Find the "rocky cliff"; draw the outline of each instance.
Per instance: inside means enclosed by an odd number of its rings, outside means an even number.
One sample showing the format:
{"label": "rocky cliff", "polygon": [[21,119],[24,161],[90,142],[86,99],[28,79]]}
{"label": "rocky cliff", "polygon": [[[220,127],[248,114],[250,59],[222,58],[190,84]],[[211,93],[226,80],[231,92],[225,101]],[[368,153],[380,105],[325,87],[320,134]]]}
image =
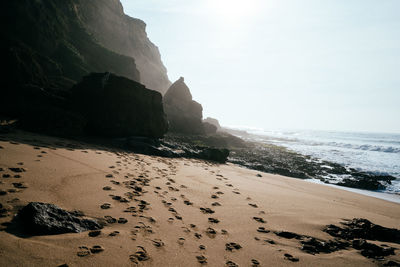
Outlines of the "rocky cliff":
{"label": "rocky cliff", "polygon": [[7,26],[0,28],[3,40],[1,44],[1,52],[5,59],[1,63],[6,71],[6,81],[10,88],[18,84],[34,84],[48,88],[67,89],[75,82],[80,80],[82,76],[92,72],[101,72],[110,71],[126,77],[136,81],[140,81],[140,76],[134,58],[122,55],[107,49],[93,37],[79,18],[79,5],[77,0],[65,0],[61,1],[41,0],[34,1],[28,0],[4,0],[0,11],[2,24]]}
{"label": "rocky cliff", "polygon": [[81,0],[76,0],[77,11],[84,26],[101,44],[110,50],[122,55],[134,58],[138,69],[141,75],[141,81],[146,87],[160,92],[164,94],[171,84],[167,75],[167,71],[162,62],[158,48],[148,39],[146,31],[146,24],[142,21],[124,14],[123,8],[119,0],[97,0],[93,1]]}
{"label": "rocky cliff", "polygon": [[0,11],[2,26],[0,32],[2,36],[1,48],[2,58],[2,66],[6,71],[6,80],[8,85],[23,84],[33,84],[49,88],[68,89],[85,75],[91,72],[104,72],[109,71],[144,84],[149,88],[163,92],[168,88],[170,84],[157,47],[147,38],[144,22],[130,17],[124,14],[122,6],[119,0],[27,0],[4,0]]}
{"label": "rocky cliff", "polygon": [[204,127],[202,121],[202,106],[197,102],[192,100],[192,96],[189,89],[185,83],[183,76],[179,79],[174,83],[173,83],[164,96],[164,107],[169,123],[170,131],[173,132],[188,134],[204,134]]}

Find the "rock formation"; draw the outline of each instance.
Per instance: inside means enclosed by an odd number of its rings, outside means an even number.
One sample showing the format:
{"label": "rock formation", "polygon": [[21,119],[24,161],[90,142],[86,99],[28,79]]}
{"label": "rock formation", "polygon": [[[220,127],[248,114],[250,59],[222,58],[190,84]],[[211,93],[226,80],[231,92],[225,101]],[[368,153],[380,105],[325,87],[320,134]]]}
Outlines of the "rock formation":
{"label": "rock formation", "polygon": [[202,105],[192,100],[192,96],[189,89],[185,83],[183,77],[182,77],[173,83],[164,96],[164,108],[168,119],[171,132],[175,132],[189,134],[204,134],[204,129],[202,121]]}
{"label": "rock formation", "polygon": [[37,202],[31,202],[20,210],[16,218],[17,223],[21,225],[25,233],[33,235],[48,235],[68,233],[77,233],[90,230],[102,229],[102,227],[96,220],[81,218],[75,214],[64,210],[53,204]]}
{"label": "rock formation", "polygon": [[[140,82],[140,76],[134,58],[119,54],[108,49],[98,42],[87,29],[80,17],[81,12],[78,0],[53,1],[49,0],[34,1],[28,0],[15,1],[11,0],[5,0],[0,12],[3,25],[8,25],[0,30],[3,37],[1,52],[6,60],[2,60],[3,67],[6,71],[7,86],[11,87],[16,84],[32,84],[48,88],[68,89],[71,84],[80,80],[82,76],[92,72],[99,72],[110,71]],[[100,1],[84,1],[90,3],[97,3]]]}
{"label": "rock formation", "polygon": [[214,125],[216,127],[217,131],[220,131],[221,129],[221,127],[218,120],[214,118],[208,117],[202,121],[204,122],[202,123],[208,123]]}
{"label": "rock formation", "polygon": [[76,0],[77,10],[85,28],[106,48],[119,54],[134,58],[138,69],[140,73],[140,82],[150,89],[165,93],[171,84],[167,75],[167,71],[162,62],[158,48],[148,38],[146,32],[146,24],[141,20],[125,15],[123,8],[119,0],[98,0],[94,1],[80,0]]}
{"label": "rock formation", "polygon": [[82,82],[73,87],[71,101],[74,108],[78,113],[82,114],[87,121],[87,132],[93,135],[114,137],[133,136],[141,136],[158,138],[163,136],[169,127],[163,110],[162,97],[159,92],[147,89],[144,85],[131,80],[108,73],[93,73],[83,78]]}

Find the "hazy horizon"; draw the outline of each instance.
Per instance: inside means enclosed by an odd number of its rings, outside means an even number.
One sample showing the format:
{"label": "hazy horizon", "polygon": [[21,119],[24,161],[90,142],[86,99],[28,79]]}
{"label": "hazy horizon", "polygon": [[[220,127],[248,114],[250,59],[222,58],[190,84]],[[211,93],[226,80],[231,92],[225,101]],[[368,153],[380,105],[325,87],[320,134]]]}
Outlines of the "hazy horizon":
{"label": "hazy horizon", "polygon": [[400,133],[400,104],[400,76],[397,72],[400,68],[400,18],[397,12],[400,8],[400,2],[394,0],[380,1],[308,0],[304,1],[218,0],[175,0],[171,1],[151,0],[132,1],[122,0],[126,14],[146,21],[149,39],[158,46],[171,82],[183,76],[190,89],[195,100],[202,104],[204,117],[218,118],[222,125],[253,127],[267,129],[302,129]]}

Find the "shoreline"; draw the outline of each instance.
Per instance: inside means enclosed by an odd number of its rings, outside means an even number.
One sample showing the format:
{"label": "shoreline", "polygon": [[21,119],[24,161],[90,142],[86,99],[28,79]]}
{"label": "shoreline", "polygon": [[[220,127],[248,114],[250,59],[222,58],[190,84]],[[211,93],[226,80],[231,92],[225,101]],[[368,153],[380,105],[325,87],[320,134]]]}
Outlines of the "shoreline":
{"label": "shoreline", "polygon": [[400,204],[400,195],[399,195],[395,193],[379,192],[353,188],[341,186],[339,186],[332,184],[328,184],[321,181],[317,179],[307,179],[303,180],[311,183],[314,183],[331,187],[351,192],[358,194],[375,198],[388,201],[394,203]]}

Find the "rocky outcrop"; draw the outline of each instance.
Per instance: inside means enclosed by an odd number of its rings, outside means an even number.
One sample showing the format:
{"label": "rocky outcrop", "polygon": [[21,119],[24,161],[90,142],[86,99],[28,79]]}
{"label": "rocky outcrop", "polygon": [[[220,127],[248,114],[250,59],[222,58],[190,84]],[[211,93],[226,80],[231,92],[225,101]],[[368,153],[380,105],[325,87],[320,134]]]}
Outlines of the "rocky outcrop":
{"label": "rocky outcrop", "polygon": [[96,220],[81,218],[75,214],[64,210],[53,204],[37,202],[31,202],[20,210],[16,218],[18,224],[20,224],[24,232],[31,235],[49,235],[69,233],[77,233],[90,230],[102,229],[102,227]]}
{"label": "rocky outcrop", "polygon": [[215,134],[217,132],[217,128],[216,126],[212,124],[207,122],[203,122],[203,127],[205,135],[206,134]]}
{"label": "rocky outcrop", "polygon": [[162,140],[156,140],[148,138],[134,137],[130,137],[125,139],[114,140],[114,145],[120,146],[121,148],[128,149],[137,153],[166,157],[175,158],[185,157],[186,158],[193,158],[216,162],[221,163],[225,163],[229,155],[229,150],[224,148],[217,148],[202,146],[197,146],[186,144],[182,142],[177,142]]}
{"label": "rocky outcrop", "polygon": [[76,0],[77,11],[84,26],[104,47],[119,54],[134,58],[138,69],[141,75],[140,82],[150,89],[165,93],[171,84],[168,78],[166,69],[162,62],[158,47],[153,44],[149,39],[146,32],[146,25],[143,21],[124,14],[123,8],[119,0],[98,0],[94,1],[80,0]]}
{"label": "rocky outcrop", "polygon": [[217,119],[209,117],[208,117],[202,121],[204,122],[202,123],[208,123],[215,126],[217,131],[220,131],[221,129],[221,127],[219,121]]}
{"label": "rocky outcrop", "polygon": [[141,136],[157,138],[162,137],[169,127],[164,113],[161,93],[148,89],[143,85],[134,81],[108,73],[94,73],[84,77],[82,81],[72,88],[72,94],[71,99],[72,105],[76,111],[83,115],[87,122],[87,132],[93,135],[111,137],[136,136]]}
{"label": "rocky outcrop", "polygon": [[202,105],[192,100],[192,96],[189,89],[185,83],[183,76],[179,79],[174,83],[173,83],[164,96],[164,105],[165,111],[167,115],[170,127],[170,131],[173,132],[188,134],[204,134],[204,129],[202,121]]}
{"label": "rocky outcrop", "polygon": [[329,225],[323,230],[332,236],[342,238],[347,240],[356,239],[362,239],[375,240],[385,242],[391,242],[395,243],[400,244],[400,230],[392,228],[387,228],[373,223],[366,219],[360,218],[356,218],[342,222],[343,228],[335,225]]}

